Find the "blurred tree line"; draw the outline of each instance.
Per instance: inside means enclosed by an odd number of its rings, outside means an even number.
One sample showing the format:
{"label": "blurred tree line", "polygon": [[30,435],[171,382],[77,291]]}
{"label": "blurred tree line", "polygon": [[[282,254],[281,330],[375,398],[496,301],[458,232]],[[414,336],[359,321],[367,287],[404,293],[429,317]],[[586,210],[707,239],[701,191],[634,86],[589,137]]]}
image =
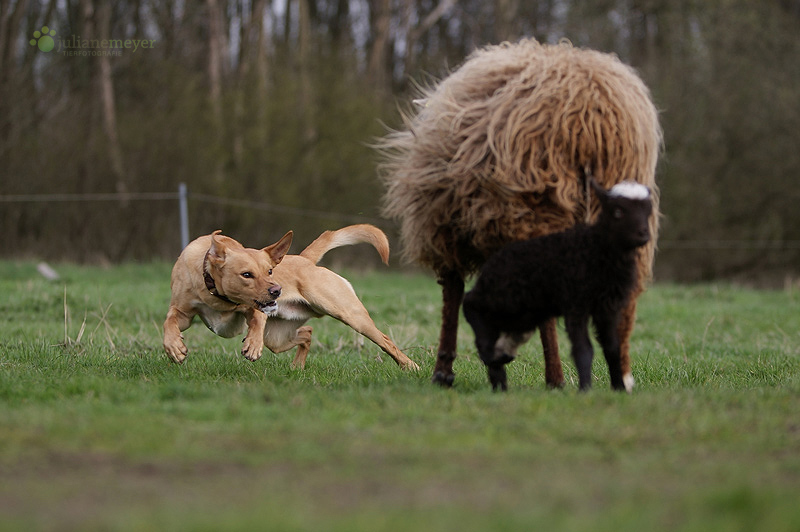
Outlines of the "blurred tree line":
{"label": "blurred tree line", "polygon": [[[665,132],[665,152],[658,172],[664,216],[657,277],[685,280],[798,273],[800,262],[800,188],[793,183],[800,173],[800,0],[209,0],[194,2],[178,0],[0,0],[0,228],[3,256],[58,258],[86,261],[173,258],[180,249],[176,200],[21,202],[1,201],[15,195],[40,194],[175,192],[181,181],[207,201],[190,201],[192,237],[220,228],[251,246],[266,245],[291,228],[297,233],[296,253],[322,230],[353,222],[377,220],[382,189],[375,176],[376,155],[368,144],[395,124],[416,86],[443,77],[478,46],[531,36],[548,43],[567,38],[577,45],[613,52],[637,68],[653,92]],[[125,48],[112,55],[95,54],[102,40],[152,41],[152,47]],[[259,203],[259,208],[236,207],[210,198],[235,198]],[[39,44],[46,25],[55,47],[46,53]],[[75,36],[96,48],[74,48]]]}

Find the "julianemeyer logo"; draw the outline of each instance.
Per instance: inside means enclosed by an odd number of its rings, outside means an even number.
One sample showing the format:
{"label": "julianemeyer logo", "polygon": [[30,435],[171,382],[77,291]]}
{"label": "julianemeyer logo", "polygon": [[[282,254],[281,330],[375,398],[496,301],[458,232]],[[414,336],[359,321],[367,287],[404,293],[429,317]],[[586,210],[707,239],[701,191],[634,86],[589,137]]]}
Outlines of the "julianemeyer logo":
{"label": "julianemeyer logo", "polygon": [[135,52],[140,49],[152,49],[155,45],[155,40],[149,39],[82,39],[80,35],[72,35],[67,38],[54,38],[56,30],[44,25],[40,31],[34,31],[33,38],[28,42],[32,46],[37,46],[40,51],[47,53],[54,50],[58,53],[69,56],[99,56],[103,55],[114,56],[121,56],[123,50],[129,50]]}

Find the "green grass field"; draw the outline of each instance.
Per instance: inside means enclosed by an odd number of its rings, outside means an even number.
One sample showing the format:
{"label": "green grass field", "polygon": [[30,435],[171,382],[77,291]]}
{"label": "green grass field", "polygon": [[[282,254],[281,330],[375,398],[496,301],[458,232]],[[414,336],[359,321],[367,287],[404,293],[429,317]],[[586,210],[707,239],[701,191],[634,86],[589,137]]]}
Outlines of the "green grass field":
{"label": "green grass field", "polygon": [[32,263],[3,262],[0,273],[0,530],[150,530],[479,531],[496,530],[799,531],[800,519],[800,294],[709,285],[691,286],[656,285],[641,298],[632,352],[636,387],[632,396],[610,392],[602,355],[595,356],[595,389],[580,395],[562,330],[562,352],[568,384],[563,391],[546,391],[539,345],[532,340],[509,368],[509,394],[492,394],[467,326],[461,325],[456,388],[446,391],[430,384],[439,322],[439,286],[429,277],[396,273],[347,274],[380,328],[424,368],[420,373],[403,373],[370,342],[362,343],[354,332],[329,318],[313,321],[315,340],[305,371],[290,370],[291,353],[265,355],[254,364],[241,358],[239,339],[219,339],[197,322],[185,335],[191,354],[184,365],[170,364],[161,349],[161,326],[169,300],[169,264],[127,265],[108,269],[60,265],[61,282],[40,279]]}

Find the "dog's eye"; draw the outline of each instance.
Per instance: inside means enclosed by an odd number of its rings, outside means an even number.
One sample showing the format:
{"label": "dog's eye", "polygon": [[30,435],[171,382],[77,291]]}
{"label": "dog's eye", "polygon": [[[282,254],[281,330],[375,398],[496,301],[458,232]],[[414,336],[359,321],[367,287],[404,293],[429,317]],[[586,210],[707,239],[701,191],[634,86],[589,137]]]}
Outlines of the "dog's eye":
{"label": "dog's eye", "polygon": [[268,274],[269,275],[271,276],[273,274],[273,270],[271,269],[269,269]]}
{"label": "dog's eye", "polygon": [[624,213],[623,209],[619,208],[616,208],[613,213],[613,215],[615,219],[619,219],[623,218],[624,214]]}
{"label": "dog's eye", "polygon": [[241,274],[241,276],[245,278],[250,279],[254,278],[254,275],[250,272],[249,271]]}

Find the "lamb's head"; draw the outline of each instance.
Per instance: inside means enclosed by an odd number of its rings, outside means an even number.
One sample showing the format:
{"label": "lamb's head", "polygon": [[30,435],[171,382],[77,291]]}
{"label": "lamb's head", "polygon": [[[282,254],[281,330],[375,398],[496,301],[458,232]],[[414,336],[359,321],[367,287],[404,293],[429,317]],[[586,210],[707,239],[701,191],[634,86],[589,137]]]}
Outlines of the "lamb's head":
{"label": "lamb's head", "polygon": [[615,244],[624,249],[634,249],[645,245],[650,240],[649,219],[653,210],[651,194],[649,188],[639,183],[632,181],[624,181],[614,186],[608,191],[604,190],[592,180],[592,185],[601,203],[601,214],[598,222]]}

